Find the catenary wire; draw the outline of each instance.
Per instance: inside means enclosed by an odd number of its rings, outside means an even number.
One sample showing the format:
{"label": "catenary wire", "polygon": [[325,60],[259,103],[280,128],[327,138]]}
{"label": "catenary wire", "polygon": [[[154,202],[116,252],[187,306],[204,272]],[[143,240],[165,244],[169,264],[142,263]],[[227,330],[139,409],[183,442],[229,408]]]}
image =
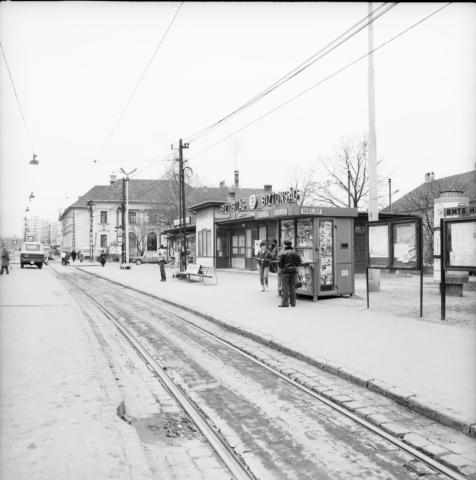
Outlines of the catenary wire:
{"label": "catenary wire", "polygon": [[385,3],[376,8],[373,12],[360,20],[299,65],[239,107],[221,119],[202,129],[187,138],[186,142],[194,142],[206,135],[216,128],[242,111],[260,100],[278,88],[327,55],[354,36],[387,12],[394,7],[397,3]]}
{"label": "catenary wire", "polygon": [[100,152],[97,157],[101,156],[109,143],[119,123],[123,117],[135,94],[141,84],[151,65],[154,59],[163,43],[177,16],[182,7],[184,2],[182,1],[175,12],[168,25],[160,41],[155,49],[144,70],[136,85],[132,91],[125,104],[121,112],[118,117],[114,123],[112,128]]}
{"label": "catenary wire", "polygon": [[229,138],[251,126],[279,109],[295,100],[325,82],[359,62],[367,57],[372,53],[384,47],[441,11],[454,2],[449,2],[421,19],[417,22],[381,44],[349,63],[343,67],[324,78],[282,103],[266,112],[252,121],[232,132],[220,140],[216,142],[197,153],[189,157],[190,159],[195,158],[223,142]]}
{"label": "catenary wire", "polygon": [[0,46],[2,53],[10,79],[14,93],[17,103],[21,116],[29,143],[33,154],[35,151],[32,140],[26,121],[24,114],[18,94],[15,85],[9,66],[3,46],[0,41]]}
{"label": "catenary wire", "polygon": [[[356,34],[394,7],[396,3],[389,4],[385,3],[378,7],[365,17],[344,32],[335,39],[285,75],[237,109],[222,119],[188,137],[186,142],[196,141],[209,133],[227,120],[238,114],[238,113],[259,100],[301,72],[351,38]],[[151,163],[165,160],[169,160],[167,150],[165,152],[149,162]],[[134,173],[134,177],[150,167],[151,164]]]}

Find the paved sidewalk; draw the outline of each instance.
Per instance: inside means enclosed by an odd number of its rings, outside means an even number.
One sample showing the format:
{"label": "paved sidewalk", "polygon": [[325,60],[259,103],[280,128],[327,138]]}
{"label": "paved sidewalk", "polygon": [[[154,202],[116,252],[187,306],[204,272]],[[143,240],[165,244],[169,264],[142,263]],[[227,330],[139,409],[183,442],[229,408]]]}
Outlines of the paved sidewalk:
{"label": "paved sidewalk", "polygon": [[276,275],[270,276],[270,292],[261,293],[257,272],[218,271],[218,285],[205,286],[199,282],[174,279],[169,268],[167,282],[160,282],[158,265],[133,265],[130,270],[120,270],[118,263],[110,263],[103,267],[83,267],[87,271],[189,308],[259,338],[266,343],[273,342],[277,348],[283,348],[295,354],[303,355],[311,362],[386,395],[442,423],[476,435],[476,337],[473,330],[442,324],[437,324],[365,309],[340,305],[344,300],[326,299],[315,303],[306,298],[299,298],[296,308],[277,308],[280,299],[277,295]]}
{"label": "paved sidewalk", "polygon": [[86,320],[72,305],[69,294],[49,269],[16,269],[0,278],[0,427],[0,478],[20,480],[85,479],[98,480],[115,479],[144,480],[153,477],[136,431],[117,416],[117,409],[122,399],[101,348]]}

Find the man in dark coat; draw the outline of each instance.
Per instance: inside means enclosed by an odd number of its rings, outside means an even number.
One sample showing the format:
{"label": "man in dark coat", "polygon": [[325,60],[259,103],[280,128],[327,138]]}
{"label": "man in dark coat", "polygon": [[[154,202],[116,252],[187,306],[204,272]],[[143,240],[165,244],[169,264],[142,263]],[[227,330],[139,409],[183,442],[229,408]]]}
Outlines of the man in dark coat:
{"label": "man in dark coat", "polygon": [[9,273],[9,266],[10,260],[9,253],[5,245],[2,246],[1,259],[1,268],[0,275],[3,275],[4,269],[8,275]]}
{"label": "man in dark coat", "polygon": [[289,307],[289,302],[293,308],[296,304],[296,289],[295,285],[297,276],[297,268],[301,263],[301,258],[297,252],[292,247],[292,242],[289,240],[284,240],[284,250],[279,254],[278,261],[278,267],[280,267],[282,287],[282,301],[279,307]]}
{"label": "man in dark coat", "polygon": [[99,256],[99,260],[101,264],[101,265],[103,268],[106,262],[106,253],[102,249],[101,252]]}
{"label": "man in dark coat", "polygon": [[77,254],[75,250],[73,249],[71,253],[71,257],[73,262],[75,262]]}

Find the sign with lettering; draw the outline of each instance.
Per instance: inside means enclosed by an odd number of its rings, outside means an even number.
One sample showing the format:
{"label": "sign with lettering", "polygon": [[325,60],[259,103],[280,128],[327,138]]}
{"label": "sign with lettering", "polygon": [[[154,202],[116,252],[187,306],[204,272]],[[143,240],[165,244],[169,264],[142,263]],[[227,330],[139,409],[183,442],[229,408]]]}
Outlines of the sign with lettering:
{"label": "sign with lettering", "polygon": [[316,207],[301,207],[301,214],[307,214],[322,215],[323,213],[322,208]]}
{"label": "sign with lettering", "polygon": [[461,216],[476,215],[476,206],[470,205],[472,206],[466,205],[468,206],[453,207],[447,208],[446,207],[444,212],[445,216],[446,217]]}
{"label": "sign with lettering", "polygon": [[253,210],[259,207],[260,208],[268,207],[274,205],[289,203],[297,203],[300,199],[300,192],[291,188],[289,190],[280,192],[269,192],[260,194],[258,197],[254,194],[251,195],[247,201],[243,199],[239,199],[235,201],[222,204],[220,208],[220,213],[223,214],[238,212],[238,211]]}
{"label": "sign with lettering", "polygon": [[286,208],[276,208],[275,211],[275,215],[277,216],[281,216],[288,215],[288,209]]}

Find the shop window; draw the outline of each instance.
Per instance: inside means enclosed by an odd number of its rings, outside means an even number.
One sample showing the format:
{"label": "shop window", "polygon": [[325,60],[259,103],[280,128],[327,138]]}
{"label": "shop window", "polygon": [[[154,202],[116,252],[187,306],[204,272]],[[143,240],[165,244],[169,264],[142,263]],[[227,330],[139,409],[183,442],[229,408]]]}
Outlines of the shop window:
{"label": "shop window", "polygon": [[103,224],[107,224],[107,211],[100,211],[100,223]]}
{"label": "shop window", "polygon": [[100,248],[107,248],[107,234],[101,234],[100,237]]}
{"label": "shop window", "polygon": [[245,254],[245,235],[241,234],[233,234],[232,237],[232,255],[239,255],[244,256]]}

